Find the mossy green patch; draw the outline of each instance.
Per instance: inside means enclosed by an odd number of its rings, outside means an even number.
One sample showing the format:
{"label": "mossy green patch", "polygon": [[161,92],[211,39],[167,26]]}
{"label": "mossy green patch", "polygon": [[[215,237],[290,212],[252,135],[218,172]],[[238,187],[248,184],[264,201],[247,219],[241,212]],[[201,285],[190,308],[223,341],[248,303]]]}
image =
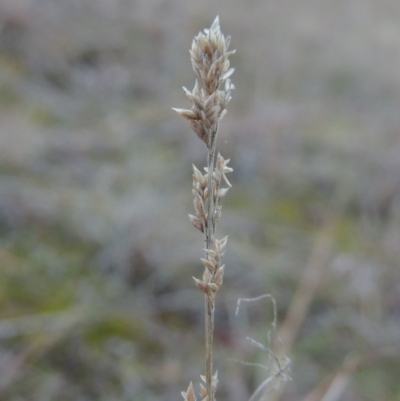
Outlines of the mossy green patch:
{"label": "mossy green patch", "polygon": [[30,111],[30,116],[33,123],[40,126],[54,126],[58,125],[62,122],[61,121],[60,117],[55,114],[51,109],[43,107],[38,106],[34,106]]}
{"label": "mossy green patch", "polygon": [[351,251],[357,248],[360,244],[360,234],[357,227],[355,222],[350,218],[345,215],[341,219],[336,222],[334,232],[335,245],[342,252],[346,252]]}
{"label": "mossy green patch", "polygon": [[276,199],[268,205],[268,209],[267,212],[271,218],[275,220],[275,219],[285,223],[289,223],[297,225],[301,225],[304,221],[304,214],[301,209],[301,205],[295,199],[285,198]]}
{"label": "mossy green patch", "polygon": [[90,244],[85,244],[74,239],[64,230],[58,230],[37,222],[19,231],[19,235],[8,249],[1,251],[6,255],[3,259],[5,264],[0,271],[0,307],[2,317],[55,311],[64,309],[75,302],[76,292],[76,284],[82,277],[82,273],[86,264],[85,260],[93,248]]}
{"label": "mossy green patch", "polygon": [[2,108],[9,107],[13,106],[18,103],[19,99],[19,97],[15,91],[10,87],[9,86],[0,84],[0,105]]}
{"label": "mossy green patch", "polygon": [[85,335],[85,338],[90,344],[100,346],[106,341],[113,337],[118,337],[128,339],[130,340],[141,335],[141,331],[140,326],[135,326],[137,325],[131,323],[122,317],[115,316],[113,317],[108,317],[101,321],[92,325],[87,331]]}

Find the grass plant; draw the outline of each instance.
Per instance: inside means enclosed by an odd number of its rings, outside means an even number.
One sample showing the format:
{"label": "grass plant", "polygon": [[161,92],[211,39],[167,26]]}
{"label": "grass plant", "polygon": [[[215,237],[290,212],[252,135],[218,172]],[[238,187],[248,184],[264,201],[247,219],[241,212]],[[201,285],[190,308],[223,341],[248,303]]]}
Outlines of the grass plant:
{"label": "grass plant", "polygon": [[[216,149],[219,123],[226,114],[226,108],[231,98],[231,91],[235,88],[230,79],[234,69],[230,67],[229,56],[235,53],[235,49],[229,51],[230,38],[223,35],[220,28],[218,15],[210,28],[201,32],[194,38],[190,52],[192,65],[197,77],[193,91],[183,88],[192,105],[191,109],[173,109],[188,121],[190,126],[207,148],[207,166],[204,174],[193,164],[193,186],[192,190],[195,215],[188,215],[192,225],[204,235],[205,255],[201,260],[205,268],[202,279],[194,278],[197,288],[205,294],[205,376],[201,378],[205,384],[201,384],[200,393],[201,401],[214,401],[218,381],[217,372],[213,373],[213,340],[215,303],[216,295],[223,282],[224,270],[223,258],[228,240],[227,236],[221,239],[216,238],[216,228],[221,215],[222,207],[221,202],[231,185],[225,174],[233,171],[228,165],[229,159],[224,159]],[[186,391],[181,393],[186,401],[197,401],[192,382]],[[223,181],[228,187],[221,187]]]}

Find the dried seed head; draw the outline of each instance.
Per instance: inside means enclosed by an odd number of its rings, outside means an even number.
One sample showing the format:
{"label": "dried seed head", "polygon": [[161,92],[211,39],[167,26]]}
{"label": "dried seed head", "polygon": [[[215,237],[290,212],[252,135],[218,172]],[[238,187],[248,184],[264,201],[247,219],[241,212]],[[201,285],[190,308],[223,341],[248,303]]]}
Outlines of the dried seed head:
{"label": "dried seed head", "polygon": [[[192,104],[191,109],[173,109],[187,120],[192,129],[203,142],[210,148],[215,138],[218,122],[223,118],[226,113],[226,108],[231,98],[230,92],[234,89],[229,77],[233,74],[234,69],[230,67],[229,56],[235,53],[235,51],[228,51],[230,41],[230,37],[225,38],[220,29],[219,22],[219,18],[217,17],[210,28],[200,32],[194,39],[190,51],[191,60],[193,68],[198,77],[192,91],[183,87],[184,92]],[[224,90],[218,90],[221,85]]]}
{"label": "dried seed head", "polygon": [[194,38],[190,52],[193,68],[206,90],[209,94],[213,93],[218,88],[219,84],[225,80],[234,72],[229,70],[230,64],[228,58],[234,51],[228,52],[228,48],[230,43],[230,38],[225,39],[220,29],[218,16],[213,23],[210,29],[205,29],[203,33],[201,32]]}
{"label": "dried seed head", "polygon": [[[235,70],[230,67],[229,56],[236,52],[228,50],[231,38],[223,35],[220,29],[218,16],[209,29],[205,29],[194,38],[190,51],[192,65],[197,77],[192,92],[184,87],[184,91],[191,104],[191,109],[173,109],[179,114],[186,119],[199,138],[207,145],[209,166],[204,175],[193,165],[193,175],[192,190],[195,215],[189,215],[189,219],[194,227],[205,233],[205,241],[209,249],[205,249],[205,258],[201,260],[205,267],[202,280],[193,277],[196,285],[202,292],[206,294],[207,310],[212,311],[215,306],[215,299],[216,293],[223,283],[224,265],[221,266],[227,241],[227,237],[220,240],[215,239],[216,226],[221,214],[220,200],[226,195],[228,188],[221,188],[221,179],[231,186],[225,175],[233,170],[226,165],[230,160],[225,160],[219,153],[215,162],[215,147],[219,121],[226,115],[226,108],[231,99],[231,91],[235,88],[229,79]],[[201,385],[200,392],[203,401],[215,401],[214,396],[218,382],[217,373],[212,377],[211,367],[207,361],[206,371],[208,380],[202,377],[207,386]],[[188,390],[182,394],[185,401],[196,401],[193,385],[190,383]]]}

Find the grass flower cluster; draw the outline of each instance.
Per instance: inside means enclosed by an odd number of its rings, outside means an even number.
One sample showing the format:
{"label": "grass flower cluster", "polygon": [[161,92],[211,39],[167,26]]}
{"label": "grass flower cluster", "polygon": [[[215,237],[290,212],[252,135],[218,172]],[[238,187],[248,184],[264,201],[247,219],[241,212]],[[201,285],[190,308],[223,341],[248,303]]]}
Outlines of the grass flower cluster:
{"label": "grass flower cluster", "polygon": [[[197,288],[205,294],[205,376],[201,377],[205,384],[200,384],[200,391],[201,401],[214,401],[218,381],[217,372],[213,373],[213,340],[215,301],[216,295],[223,282],[224,270],[223,260],[228,238],[217,239],[215,235],[218,222],[221,216],[222,207],[221,202],[231,185],[225,175],[233,171],[228,165],[229,160],[224,159],[221,154],[216,152],[217,138],[219,124],[226,113],[226,108],[231,98],[231,91],[235,88],[230,79],[234,69],[230,67],[229,56],[235,53],[235,49],[229,51],[230,38],[223,35],[220,29],[218,16],[210,28],[201,32],[194,38],[190,52],[192,65],[197,77],[193,91],[183,88],[192,105],[191,109],[173,109],[179,114],[186,119],[192,129],[206,146],[208,156],[204,174],[193,164],[193,186],[192,190],[195,215],[188,215],[192,225],[204,234],[205,256],[201,260],[205,268],[202,278],[194,278]],[[192,383],[189,384],[188,390],[182,393],[185,401],[197,401]],[[221,187],[223,182],[229,187]]]}

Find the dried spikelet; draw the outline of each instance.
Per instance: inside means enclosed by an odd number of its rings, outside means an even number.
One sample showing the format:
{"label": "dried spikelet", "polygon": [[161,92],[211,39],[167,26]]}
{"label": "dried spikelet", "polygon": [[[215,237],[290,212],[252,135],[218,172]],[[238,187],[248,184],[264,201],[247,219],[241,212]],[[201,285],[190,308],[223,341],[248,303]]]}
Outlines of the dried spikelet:
{"label": "dried spikelet", "polygon": [[206,268],[211,272],[214,272],[216,268],[215,263],[212,262],[214,261],[209,261],[211,260],[201,258],[201,260]]}
{"label": "dried spikelet", "polygon": [[206,254],[208,258],[216,258],[217,254],[218,253],[214,250],[212,249],[203,249]]}
{"label": "dried spikelet", "polygon": [[194,277],[193,276],[194,282],[195,280],[196,285],[203,293],[207,294],[209,291],[207,285],[207,284],[200,280]]}
{"label": "dried spikelet", "polygon": [[226,174],[231,172],[234,170],[226,165],[229,163],[230,159],[226,159],[226,160],[222,157],[220,153],[219,152],[217,156],[216,167],[217,169],[220,173],[222,177],[226,183],[229,187],[232,187],[226,176]]}
{"label": "dried spikelet", "polygon": [[[213,397],[214,397],[218,383],[218,373],[217,370],[213,376],[212,375],[211,382],[211,389]],[[207,401],[208,399],[208,395],[206,386],[201,383],[200,384],[200,394],[202,398],[201,401]],[[201,375],[201,379],[206,385],[207,383],[207,381],[205,376]]]}
{"label": "dried spikelet", "polygon": [[215,205],[217,204],[219,184],[215,179],[212,182],[212,188],[213,200],[213,204]]}
{"label": "dried spikelet", "polygon": [[203,273],[203,282],[208,285],[208,284],[212,282],[214,275],[210,270],[206,269],[205,269]]}
{"label": "dried spikelet", "polygon": [[218,241],[218,248],[220,252],[223,252],[225,250],[228,240],[228,236],[225,236],[225,237]]}
{"label": "dried spikelet", "polygon": [[188,215],[190,220],[190,221],[195,228],[202,232],[204,232],[204,226],[202,220],[196,216],[190,214]]}
{"label": "dried spikelet", "polygon": [[219,190],[218,189],[218,193],[217,195],[218,199],[222,199],[227,193],[229,189],[230,188],[223,188]]}
{"label": "dried spikelet", "polygon": [[199,193],[195,191],[193,191],[194,198],[193,201],[194,207],[196,214],[196,216],[203,220],[204,219],[206,215],[204,202],[203,199]]}
{"label": "dried spikelet", "polygon": [[205,188],[203,196],[206,203],[208,200],[208,188]]}
{"label": "dried spikelet", "polygon": [[205,387],[201,382],[200,384],[200,394],[202,398],[203,399],[207,397],[207,391]]}
{"label": "dried spikelet", "polygon": [[196,398],[193,385],[191,381],[187,391],[185,392],[181,392],[182,395],[184,399],[184,401],[196,401]]}
{"label": "dried spikelet", "polygon": [[216,206],[214,212],[214,224],[216,225],[218,222],[221,216],[222,208],[222,206]]}
{"label": "dried spikelet", "polygon": [[189,120],[192,120],[197,119],[197,116],[192,110],[182,109],[173,108],[173,110],[177,112],[180,115],[185,118]]}
{"label": "dried spikelet", "polygon": [[216,371],[212,378],[212,385],[213,393],[215,394],[218,383],[218,371]]}
{"label": "dried spikelet", "polygon": [[207,131],[204,126],[204,125],[201,121],[197,120],[189,120],[189,124],[192,129],[203,142],[207,144],[209,140],[209,136]]}
{"label": "dried spikelet", "polygon": [[214,279],[215,284],[220,288],[223,282],[224,269],[225,265],[223,265],[219,267],[215,274]]}
{"label": "dried spikelet", "polygon": [[192,194],[196,193],[201,194],[203,194],[203,190],[200,183],[195,181],[196,180],[193,180],[192,193]]}
{"label": "dried spikelet", "polygon": [[227,52],[230,42],[230,38],[226,40],[220,29],[219,22],[219,18],[217,16],[210,29],[205,29],[203,33],[201,32],[194,38],[190,52],[193,68],[208,93],[212,93],[218,88],[219,84],[225,80],[233,73],[233,69],[229,69],[230,63],[228,57],[236,51]]}
{"label": "dried spikelet", "polygon": [[203,176],[200,171],[201,170],[198,170],[196,166],[193,163],[193,177],[194,181],[199,183],[201,185],[203,181]]}

